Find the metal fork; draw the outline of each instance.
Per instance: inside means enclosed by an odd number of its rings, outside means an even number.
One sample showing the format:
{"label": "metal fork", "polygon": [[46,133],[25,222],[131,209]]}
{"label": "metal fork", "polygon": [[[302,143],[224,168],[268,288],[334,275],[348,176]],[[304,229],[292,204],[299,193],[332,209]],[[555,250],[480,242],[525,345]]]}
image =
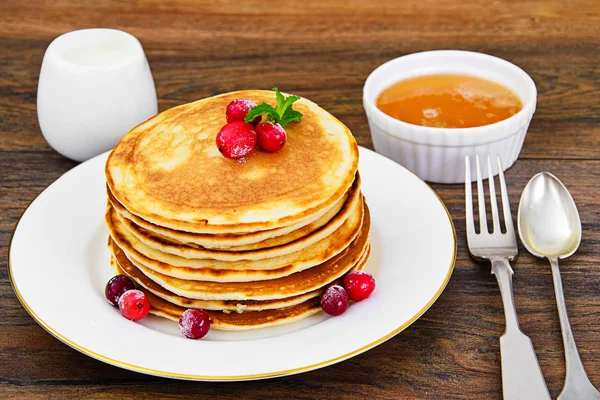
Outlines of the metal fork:
{"label": "metal fork", "polygon": [[483,186],[479,158],[477,154],[476,163],[480,234],[476,233],[473,213],[471,181],[471,170],[469,156],[465,157],[465,190],[466,224],[468,247],[471,254],[478,261],[486,260],[491,261],[492,271],[498,282],[504,307],[506,325],[505,332],[500,338],[503,396],[505,400],[522,399],[527,400],[550,399],[550,395],[547,387],[530,338],[520,330],[514,300],[512,282],[513,271],[509,262],[517,256],[518,250],[506,185],[500,158],[497,157],[502,204],[506,233],[501,232],[491,160],[489,154],[487,158],[489,181],[489,191],[493,225],[492,233],[488,230]]}

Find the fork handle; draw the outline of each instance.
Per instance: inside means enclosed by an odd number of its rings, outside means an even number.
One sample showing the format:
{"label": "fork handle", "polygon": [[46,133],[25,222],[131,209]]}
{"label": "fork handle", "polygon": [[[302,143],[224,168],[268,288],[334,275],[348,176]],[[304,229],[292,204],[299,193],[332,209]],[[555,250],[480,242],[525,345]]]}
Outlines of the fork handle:
{"label": "fork handle", "polygon": [[505,400],[527,399],[528,400],[547,399],[551,398],[540,367],[530,338],[521,331],[518,322],[514,300],[512,282],[513,271],[507,258],[496,258],[491,260],[492,264],[492,272],[496,277],[500,290],[504,308],[506,323],[506,330],[500,338],[503,396]]}

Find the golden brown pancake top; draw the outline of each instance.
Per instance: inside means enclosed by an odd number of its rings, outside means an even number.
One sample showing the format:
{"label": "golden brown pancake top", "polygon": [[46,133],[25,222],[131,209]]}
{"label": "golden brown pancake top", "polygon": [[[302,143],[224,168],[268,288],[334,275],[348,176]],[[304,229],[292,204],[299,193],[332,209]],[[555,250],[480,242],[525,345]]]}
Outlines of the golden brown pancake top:
{"label": "golden brown pancake top", "polygon": [[224,109],[233,99],[244,97],[259,103],[265,101],[275,106],[274,92],[254,90],[229,93],[170,109],[152,118],[130,131],[113,150],[106,164],[107,182],[113,195],[131,212],[149,221],[175,229],[202,232],[248,232],[288,225],[302,220],[339,200],[352,183],[358,164],[358,151],[356,143],[347,127],[326,111],[306,99],[301,99],[294,104],[294,108],[303,114],[302,122],[286,124],[288,139],[286,145],[278,153],[269,153],[256,149],[243,160],[229,160],[220,154],[215,143],[216,134],[226,122]]}

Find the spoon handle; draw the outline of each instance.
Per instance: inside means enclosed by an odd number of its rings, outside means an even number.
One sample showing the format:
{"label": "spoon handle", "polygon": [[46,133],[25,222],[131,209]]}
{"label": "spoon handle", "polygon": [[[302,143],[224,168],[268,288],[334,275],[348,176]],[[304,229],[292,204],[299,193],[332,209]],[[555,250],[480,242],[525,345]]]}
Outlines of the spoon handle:
{"label": "spoon handle", "polygon": [[549,258],[553,276],[555,293],[564,346],[566,365],[566,377],[564,386],[562,391],[558,397],[559,400],[573,400],[577,399],[585,400],[589,399],[600,400],[600,394],[591,383],[587,375],[577,349],[568,317],[559,266],[558,259],[554,258]]}
{"label": "spoon handle", "polygon": [[520,330],[515,307],[512,283],[513,271],[507,258],[494,258],[492,262],[492,271],[498,282],[504,306],[506,325],[506,329],[500,340],[503,395],[504,400],[550,400],[550,396],[530,338]]}

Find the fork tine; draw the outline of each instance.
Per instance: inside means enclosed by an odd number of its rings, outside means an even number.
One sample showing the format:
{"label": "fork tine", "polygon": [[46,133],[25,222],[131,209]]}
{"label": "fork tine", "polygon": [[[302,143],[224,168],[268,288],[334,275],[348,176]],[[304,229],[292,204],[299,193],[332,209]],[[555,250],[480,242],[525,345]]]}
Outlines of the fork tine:
{"label": "fork tine", "polygon": [[485,203],[484,189],[482,181],[480,163],[479,156],[477,153],[476,158],[476,167],[477,181],[478,197],[479,213],[479,217],[480,233],[489,233],[487,225],[487,221]]}
{"label": "fork tine", "polygon": [[471,169],[469,156],[465,156],[465,211],[467,234],[467,238],[471,237],[475,234],[473,213],[472,204],[473,201],[472,194]]}
{"label": "fork tine", "polygon": [[499,155],[497,155],[497,162],[499,170],[499,178],[501,190],[502,206],[506,229],[508,234],[514,234],[514,227],[511,214],[509,198],[505,180],[503,170],[501,159]]}
{"label": "fork tine", "polygon": [[488,174],[489,188],[490,200],[492,215],[493,229],[493,233],[497,233],[500,232],[500,225],[495,188],[494,176],[492,168],[491,160],[491,156],[488,154],[487,160]]}

